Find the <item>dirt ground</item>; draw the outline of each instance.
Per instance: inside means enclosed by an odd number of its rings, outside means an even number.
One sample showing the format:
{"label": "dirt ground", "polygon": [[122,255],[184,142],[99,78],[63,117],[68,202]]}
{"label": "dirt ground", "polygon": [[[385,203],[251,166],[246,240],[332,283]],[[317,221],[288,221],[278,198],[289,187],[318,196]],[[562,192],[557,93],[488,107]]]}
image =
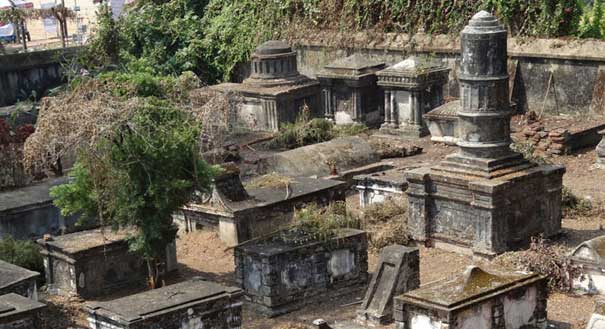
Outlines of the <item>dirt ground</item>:
{"label": "dirt ground", "polygon": [[[605,182],[605,170],[597,170],[592,167],[595,157],[594,150],[586,150],[574,155],[550,158],[551,163],[564,164],[568,169],[563,182],[577,195],[590,199],[596,208],[587,215],[563,219],[563,232],[556,242],[568,248],[572,248],[580,242],[604,233],[605,219],[602,204],[605,204],[605,189],[600,182]],[[227,285],[235,285],[233,251],[227,250],[214,231],[199,231],[186,234],[180,234],[177,241],[177,250],[180,266],[178,275],[170,279],[171,282],[198,276]],[[243,322],[245,327],[254,329],[275,328],[291,329],[307,328],[314,319],[321,318],[333,322],[353,319],[363,293],[355,294],[326,299],[295,312],[268,320],[244,306]],[[559,328],[584,328],[592,312],[596,296],[576,296],[552,292],[548,302],[548,319]],[[465,267],[473,263],[472,258],[440,250],[420,247],[421,283],[428,283],[462,271]],[[57,297],[48,298],[52,308],[45,319],[49,324],[45,328],[86,328],[85,316],[80,310],[84,301],[62,299]],[[412,157],[394,160],[396,163],[407,164],[417,162],[434,163],[442,159],[444,155],[455,152],[456,147],[441,145],[434,145],[426,138],[418,143],[425,150],[422,154]],[[347,206],[354,211],[358,211],[358,196],[353,193],[347,199]],[[370,272],[376,267],[377,253],[371,253],[369,258]]]}

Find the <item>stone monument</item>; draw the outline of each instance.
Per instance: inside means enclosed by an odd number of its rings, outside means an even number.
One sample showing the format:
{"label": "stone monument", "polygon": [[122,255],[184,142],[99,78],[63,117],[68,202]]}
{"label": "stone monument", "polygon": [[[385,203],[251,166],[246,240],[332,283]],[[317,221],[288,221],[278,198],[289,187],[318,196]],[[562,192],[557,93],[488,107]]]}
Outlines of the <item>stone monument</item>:
{"label": "stone monument", "polygon": [[548,290],[546,277],[530,273],[501,273],[493,271],[487,271],[475,266],[470,266],[463,274],[426,284],[417,289],[396,297],[394,301],[395,329],[425,329],[429,328],[442,329],[446,328],[453,329],[478,328],[501,329],[546,328],[547,322],[547,306]]}
{"label": "stone monument", "polygon": [[410,213],[408,224],[412,238],[439,247],[453,247],[458,251],[487,257],[529,244],[530,237],[541,234],[551,236],[559,232],[561,225],[561,201],[563,166],[549,165],[539,166],[526,160],[522,155],[511,150],[510,123],[511,113],[508,94],[507,51],[507,32],[493,15],[483,11],[474,16],[461,35],[462,57],[459,75],[461,102],[461,109],[458,113],[459,129],[458,152],[448,156],[439,165],[429,168],[421,168],[407,172],[406,176],[409,186],[407,191]]}
{"label": "stone monument", "polygon": [[35,301],[14,293],[3,295],[0,296],[0,329],[24,329],[41,328],[39,313],[47,307],[45,304]]}
{"label": "stone monument", "polygon": [[381,127],[381,131],[391,134],[409,137],[422,137],[429,133],[422,115],[444,103],[443,89],[448,80],[449,68],[439,65],[433,65],[429,61],[413,56],[401,62],[376,73],[377,83],[384,91],[384,122]]}
{"label": "stone monument", "polygon": [[359,54],[354,55],[335,61],[327,65],[317,76],[320,82],[322,91],[322,101],[325,118],[339,124],[349,124],[358,123],[370,126],[378,126],[383,121],[381,108],[382,96],[377,84],[376,72],[382,70],[386,65],[382,62],[370,60]]}
{"label": "stone monument", "polygon": [[598,133],[602,136],[603,136],[601,142],[597,145],[596,150],[597,159],[596,160],[597,166],[600,168],[605,168],[605,130],[603,130]]}
{"label": "stone monument", "polygon": [[605,329],[605,300],[597,300],[595,304],[595,308],[593,312],[586,328],[587,329]]}
{"label": "stone monument", "polygon": [[241,83],[225,83],[209,87],[213,90],[226,93],[231,92],[240,96],[242,101],[237,110],[237,119],[239,123],[248,129],[262,131],[277,131],[282,123],[293,122],[306,105],[310,110],[312,116],[317,116],[321,112],[319,108],[319,83],[299,73],[297,67],[297,58],[296,53],[286,42],[273,40],[264,43],[257,48],[251,57],[251,76]]}
{"label": "stone monument", "polygon": [[583,293],[605,295],[605,247],[605,235],[585,241],[580,244],[568,255],[572,265],[577,266],[581,272],[581,276],[573,280],[573,288]]}

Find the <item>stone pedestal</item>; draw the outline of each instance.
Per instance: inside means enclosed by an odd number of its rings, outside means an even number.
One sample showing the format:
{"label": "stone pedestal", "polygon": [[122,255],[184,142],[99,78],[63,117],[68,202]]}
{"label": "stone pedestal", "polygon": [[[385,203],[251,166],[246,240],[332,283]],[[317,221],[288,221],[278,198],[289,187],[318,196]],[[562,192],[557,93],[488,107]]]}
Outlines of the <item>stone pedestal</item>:
{"label": "stone pedestal", "polygon": [[596,150],[596,157],[597,155],[596,163],[599,168],[605,168],[605,130],[603,130],[598,133],[602,136],[603,136],[601,142],[597,145]]}
{"label": "stone pedestal", "polygon": [[277,131],[282,123],[293,122],[305,106],[309,108],[311,116],[320,116],[320,102],[319,83],[299,73],[297,69],[297,62],[296,53],[285,43],[281,41],[268,41],[257,48],[251,58],[251,76],[242,83],[225,83],[210,87],[213,90],[226,93],[234,93],[242,103],[238,105],[237,114],[238,125],[252,130],[263,131]]}
{"label": "stone pedestal", "polygon": [[358,123],[370,126],[377,126],[381,124],[383,114],[381,108],[382,96],[377,84],[376,72],[385,68],[384,62],[377,62],[366,59],[359,54],[355,54],[327,65],[317,76],[320,82],[322,91],[322,102],[325,118],[333,121],[337,124],[349,124]]}
{"label": "stone pedestal", "polygon": [[384,70],[377,72],[378,84],[384,92],[384,121],[381,127],[381,131],[392,134],[413,137],[421,137],[428,134],[427,126],[423,119],[423,115],[443,103],[443,86],[448,82],[449,68],[442,66],[434,65],[426,61],[413,56]]}
{"label": "stone pedestal", "polygon": [[457,250],[485,256],[490,256],[529,244],[530,237],[540,234],[550,236],[559,232],[561,225],[561,201],[562,179],[565,170],[564,166],[537,166],[510,149],[510,105],[508,99],[508,86],[506,42],[507,33],[494,16],[486,12],[480,12],[474,16],[462,33],[461,43],[463,56],[459,74],[461,93],[461,107],[458,113],[459,151],[449,156],[437,166],[409,171],[406,176],[409,184],[408,195],[410,214],[408,226],[414,239],[438,246],[455,246]]}

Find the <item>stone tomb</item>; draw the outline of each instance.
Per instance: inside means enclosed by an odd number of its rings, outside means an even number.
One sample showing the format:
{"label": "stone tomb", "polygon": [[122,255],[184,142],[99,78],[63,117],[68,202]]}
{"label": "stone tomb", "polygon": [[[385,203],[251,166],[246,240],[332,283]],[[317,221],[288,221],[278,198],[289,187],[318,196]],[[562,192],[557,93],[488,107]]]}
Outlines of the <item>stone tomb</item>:
{"label": "stone tomb", "polygon": [[205,281],[199,278],[194,279],[118,299],[112,301],[89,303],[86,308],[90,328],[99,329],[152,329],[156,328],[169,329],[186,329],[201,328],[224,329],[242,329],[241,310],[242,304],[240,300],[242,293],[240,289],[222,286],[212,282]]}
{"label": "stone tomb", "polygon": [[579,266],[581,269],[583,276],[581,280],[579,278],[575,279],[573,284],[574,288],[592,294],[605,294],[605,236],[600,236],[584,242],[579,245],[570,253],[570,257],[572,264]]}
{"label": "stone tomb", "polygon": [[289,45],[281,41],[267,41],[259,46],[251,56],[251,76],[241,83],[225,83],[209,87],[213,90],[226,93],[234,93],[243,98],[243,103],[239,105],[237,112],[237,119],[240,124],[249,129],[259,131],[278,131],[281,124],[295,121],[301,110],[305,105],[309,108],[313,116],[319,115],[320,109],[319,83],[299,73],[297,69],[297,58],[296,54]]}
{"label": "stone tomb", "polygon": [[383,121],[383,112],[381,106],[383,101],[382,94],[377,85],[376,72],[385,68],[385,63],[369,60],[358,54],[344,58],[337,60],[327,65],[317,76],[320,82],[322,91],[322,101],[325,118],[339,124],[350,124],[357,123],[371,126],[379,126]]}
{"label": "stone tomb", "polygon": [[597,300],[595,304],[595,308],[590,318],[587,326],[586,329],[605,329],[605,301],[603,300]]}
{"label": "stone tomb", "polygon": [[390,245],[381,250],[379,262],[376,270],[373,275],[361,307],[357,312],[359,322],[377,325],[390,323],[393,319],[393,298],[408,291],[419,288],[420,282],[420,273],[419,250],[416,248],[411,248],[399,245]]}
{"label": "stone tomb", "polygon": [[487,272],[475,266],[471,266],[461,275],[423,285],[418,289],[406,293],[395,298],[394,309],[396,329],[464,329],[468,328],[497,329],[546,328],[547,314],[546,310],[548,293],[546,278],[537,274],[519,273],[507,273]]}
{"label": "stone tomb", "polygon": [[284,178],[290,180],[289,185],[244,188],[240,179],[238,167],[232,164],[224,164],[222,173],[214,178],[214,187],[211,195],[203,196],[184,207],[181,216],[175,216],[175,220],[182,230],[195,230],[199,226],[218,227],[220,239],[229,245],[233,246],[248,240],[274,231],[280,227],[289,224],[295,209],[309,203],[315,203],[319,206],[324,206],[333,202],[345,200],[346,183],[340,181],[302,177]]}
{"label": "stone tomb", "polygon": [[31,271],[21,267],[0,260],[0,295],[14,293],[34,300],[38,300],[37,287],[37,280],[41,275],[37,272]]}
{"label": "stone tomb", "polygon": [[326,298],[326,293],[342,294],[359,290],[368,278],[367,232],[351,229],[342,229],[332,238],[326,241],[286,241],[269,238],[239,246],[235,248],[236,279],[245,291],[247,300],[259,311],[268,316],[275,316],[295,310],[320,298]]}
{"label": "stone tomb", "polygon": [[597,145],[596,150],[596,162],[597,166],[601,168],[605,168],[605,130],[603,130],[598,133],[602,136],[601,142]]}
{"label": "stone tomb", "polygon": [[460,100],[456,100],[444,104],[427,113],[423,116],[431,135],[431,141],[443,143],[451,145],[456,145],[459,135],[458,130],[458,112],[461,108]]}
{"label": "stone tomb", "polygon": [[457,251],[487,257],[529,244],[530,237],[542,234],[547,237],[557,234],[561,227],[561,203],[563,166],[551,165],[539,166],[524,159],[522,155],[511,150],[510,124],[511,112],[508,95],[507,48],[507,32],[493,15],[483,11],[474,16],[461,34],[462,56],[459,75],[461,100],[461,109],[458,113],[460,134],[457,153],[448,156],[437,166],[417,169],[406,172],[409,215],[408,226],[412,239],[440,247],[453,248]]}
{"label": "stone tomb", "polygon": [[34,329],[39,328],[39,319],[38,314],[42,309],[47,308],[45,304],[35,301],[14,293],[3,295],[0,296],[0,329]]}
{"label": "stone tomb", "polygon": [[9,190],[0,191],[0,238],[7,236],[11,236],[16,239],[29,239],[33,237],[40,237],[45,234],[59,234],[66,231],[70,231],[74,229],[78,216],[72,216],[64,217],[60,214],[60,210],[53,204],[53,199],[49,194],[49,190],[53,187],[67,182],[67,177],[63,177],[46,180],[37,184]]}
{"label": "stone tomb", "polygon": [[408,184],[405,178],[404,172],[410,170],[418,168],[422,164],[403,166],[373,173],[353,176],[360,196],[360,207],[364,208],[372,204],[383,203],[388,200],[399,202],[405,202],[405,192],[408,188]]}
{"label": "stone tomb", "polygon": [[384,121],[380,130],[387,133],[409,137],[421,137],[427,135],[429,132],[422,115],[444,103],[443,91],[449,75],[449,68],[439,65],[434,65],[425,60],[413,56],[401,62],[376,73],[378,79],[377,83],[384,91]]}
{"label": "stone tomb", "polygon": [[[131,231],[113,231],[109,228],[91,230],[38,240],[38,244],[42,246],[41,252],[44,258],[44,262],[47,284],[51,293],[68,296],[79,296],[83,298],[88,298],[106,295],[124,288],[145,284],[147,269],[141,256],[129,252],[127,239]],[[176,270],[176,248],[173,242],[167,249],[163,270],[167,271]]]}

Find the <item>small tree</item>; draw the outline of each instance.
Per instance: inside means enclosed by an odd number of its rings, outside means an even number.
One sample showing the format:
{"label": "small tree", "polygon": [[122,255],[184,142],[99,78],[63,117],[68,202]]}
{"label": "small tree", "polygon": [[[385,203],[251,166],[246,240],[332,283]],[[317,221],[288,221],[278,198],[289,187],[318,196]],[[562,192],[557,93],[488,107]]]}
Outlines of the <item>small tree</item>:
{"label": "small tree", "polygon": [[111,224],[113,228],[132,227],[136,232],[129,241],[131,251],[138,253],[147,261],[150,288],[159,286],[159,267],[167,245],[176,238],[176,228],[172,220],[172,213],[185,204],[195,190],[207,191],[210,187],[212,177],[216,170],[201,159],[198,147],[199,130],[187,113],[176,108],[165,101],[149,98],[134,113],[128,122],[116,126],[111,134],[98,143],[95,149],[81,155],[75,168],[71,174],[74,178],[71,183],[55,187],[51,192],[64,215],[78,213],[98,217],[103,224]]}

